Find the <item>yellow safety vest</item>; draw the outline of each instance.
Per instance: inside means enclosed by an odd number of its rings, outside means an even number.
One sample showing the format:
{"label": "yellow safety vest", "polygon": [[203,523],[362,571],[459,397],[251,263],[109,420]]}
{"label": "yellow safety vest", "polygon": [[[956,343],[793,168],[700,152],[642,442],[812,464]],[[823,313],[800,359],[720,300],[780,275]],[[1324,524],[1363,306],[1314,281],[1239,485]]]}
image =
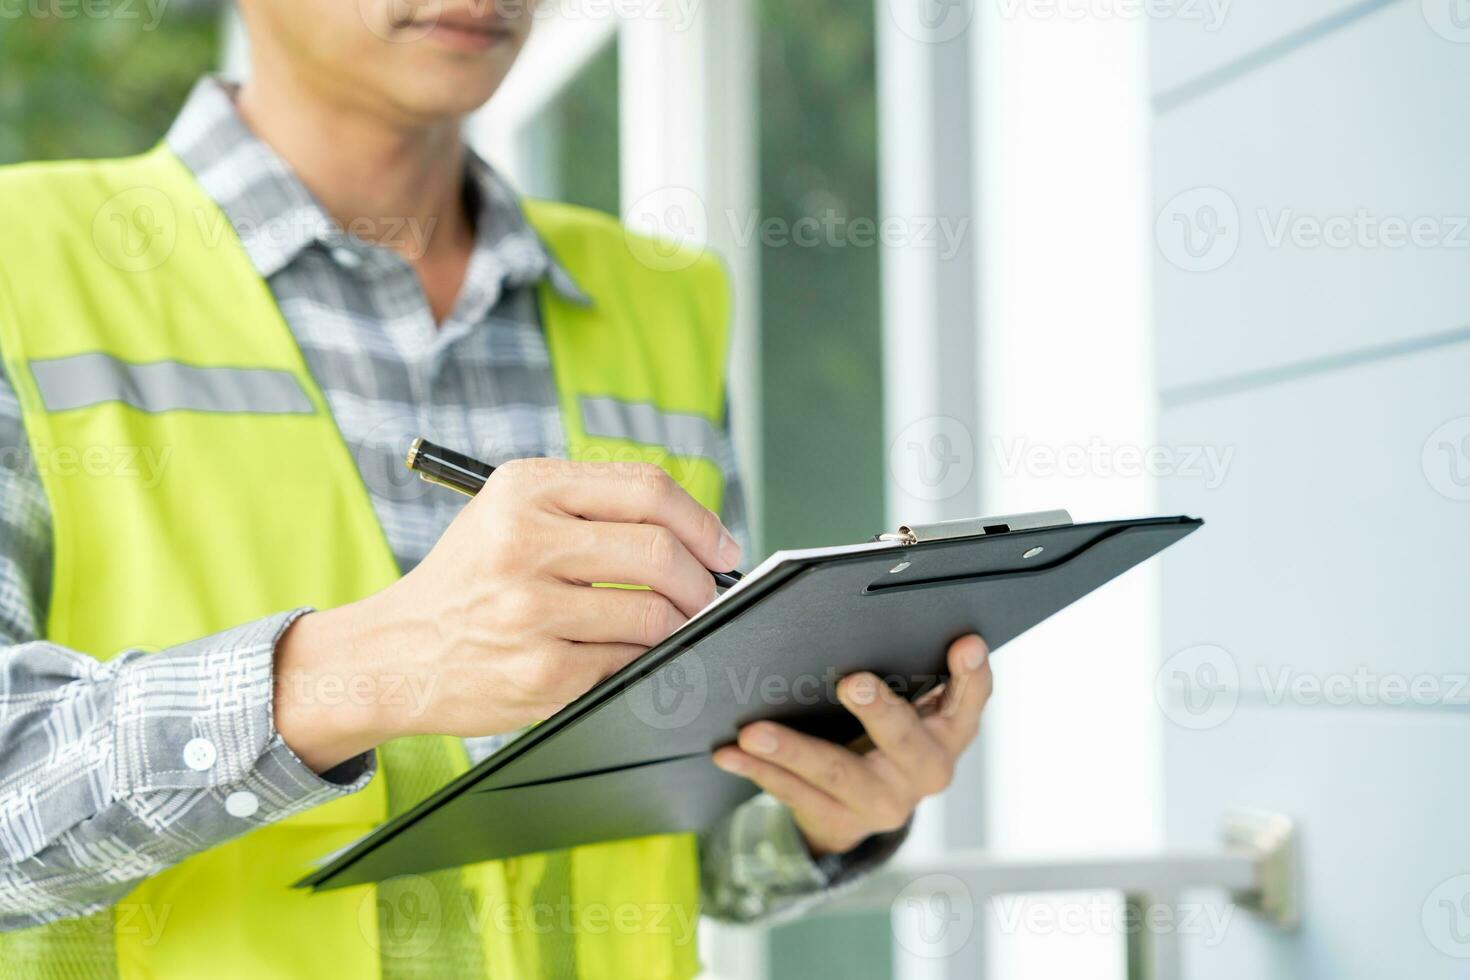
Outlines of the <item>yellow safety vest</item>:
{"label": "yellow safety vest", "polygon": [[[178,158],[164,147],[124,160],[21,165],[0,170],[0,352],[21,403],[28,438],[54,516],[54,563],[47,639],[103,659],[129,647],[157,650],[296,606],[335,607],[387,586],[399,574],[352,458],[276,304],[221,212]],[[319,859],[382,822],[391,768],[360,792],[207,850],[139,884],[124,901],[93,916],[0,935],[0,976],[161,978],[378,977],[384,972],[376,897],[370,885],[316,894],[289,887]],[[538,295],[571,459],[657,461],[703,504],[717,509],[723,481],[707,435],[721,420],[729,296],[718,262],[632,235],[606,216],[558,204],[526,203],[527,218],[593,302],[581,307],[543,286]],[[480,917],[471,926],[489,976],[508,980],[560,972],[545,959],[546,930],[569,930],[579,977],[686,979],[699,969],[692,928],[698,895],[695,839],[678,834],[475,865],[460,873]],[[221,777],[182,766],[144,786],[113,786],[118,794],[195,789]],[[556,915],[530,915],[552,859],[571,890]],[[156,482],[126,460],[140,451],[166,461]],[[463,917],[445,914],[439,930],[464,928]]]}

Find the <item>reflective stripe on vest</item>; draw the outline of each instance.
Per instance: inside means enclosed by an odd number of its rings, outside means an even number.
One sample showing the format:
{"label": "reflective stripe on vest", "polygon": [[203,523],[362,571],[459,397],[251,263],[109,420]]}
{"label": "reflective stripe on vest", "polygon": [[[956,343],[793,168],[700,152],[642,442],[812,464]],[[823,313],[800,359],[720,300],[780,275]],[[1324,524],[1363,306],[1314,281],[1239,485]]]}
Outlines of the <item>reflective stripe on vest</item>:
{"label": "reflective stripe on vest", "polygon": [[585,431],[589,435],[666,448],[675,455],[716,459],[719,433],[716,423],[705,417],[688,413],[664,412],[652,403],[629,402],[609,397],[583,396],[579,402]]}
{"label": "reflective stripe on vest", "polygon": [[[228,225],[177,158],[163,149],[125,161],[14,166],[0,175],[0,346],[36,458],[96,446],[168,450],[168,465],[149,481],[87,467],[40,467],[56,534],[47,638],[104,659],[125,647],[164,648],[284,609],[339,606],[390,584],[398,572],[352,459],[281,315],[237,240],[204,235]],[[471,930],[491,977],[535,977],[575,964],[578,977],[687,979],[699,968],[692,931],[698,888],[693,835],[644,838],[478,865],[463,870],[472,908],[409,909],[392,904],[421,893],[410,880],[392,892],[363,887],[313,894],[289,888],[315,861],[383,820],[392,765],[364,791],[269,826],[241,826],[248,833],[143,881],[115,908],[88,919],[0,935],[0,977],[216,978],[382,976],[384,963],[449,930]],[[728,301],[722,271],[706,256],[673,272],[640,258],[641,244],[610,219],[560,205],[526,203],[527,217],[594,303],[578,306],[543,286],[539,299],[571,458],[643,458],[662,463],[700,502],[717,509],[724,479],[714,459],[677,452],[714,443],[690,421],[721,418]],[[163,235],[121,250],[106,238],[142,203]],[[117,793],[162,794],[198,786],[196,772],[150,773],[148,785],[116,786]],[[584,413],[584,399],[650,408]],[[398,910],[434,934],[388,928]],[[145,856],[118,856],[143,868]]]}
{"label": "reflective stripe on vest", "polygon": [[271,414],[309,414],[315,409],[298,380],[288,371],[252,368],[200,367],[169,360],[140,364],[123,361],[108,354],[95,352],[54,359],[28,362],[46,411],[57,412],[114,401],[151,413],[182,410],[217,412]]}

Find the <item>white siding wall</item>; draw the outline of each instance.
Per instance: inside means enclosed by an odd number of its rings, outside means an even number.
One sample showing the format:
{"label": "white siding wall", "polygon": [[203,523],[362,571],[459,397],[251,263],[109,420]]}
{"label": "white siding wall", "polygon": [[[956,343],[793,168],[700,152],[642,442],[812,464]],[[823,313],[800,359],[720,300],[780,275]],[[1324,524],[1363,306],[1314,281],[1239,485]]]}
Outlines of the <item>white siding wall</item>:
{"label": "white siding wall", "polygon": [[1213,451],[1225,467],[1163,481],[1163,511],[1202,515],[1209,525],[1165,559],[1162,688],[1181,687],[1165,697],[1166,823],[1171,842],[1205,843],[1220,812],[1235,804],[1294,814],[1302,825],[1302,928],[1285,937],[1238,913],[1220,943],[1184,936],[1189,978],[1425,978],[1465,976],[1470,962],[1470,876],[1470,786],[1465,759],[1470,752],[1470,637],[1465,628],[1470,568],[1470,183],[1470,26],[1456,28],[1449,0],[1349,3],[1326,0],[1254,1],[1231,6],[1218,32],[1170,19],[1151,25],[1156,106],[1153,164],[1158,246],[1155,292],[1162,443]]}

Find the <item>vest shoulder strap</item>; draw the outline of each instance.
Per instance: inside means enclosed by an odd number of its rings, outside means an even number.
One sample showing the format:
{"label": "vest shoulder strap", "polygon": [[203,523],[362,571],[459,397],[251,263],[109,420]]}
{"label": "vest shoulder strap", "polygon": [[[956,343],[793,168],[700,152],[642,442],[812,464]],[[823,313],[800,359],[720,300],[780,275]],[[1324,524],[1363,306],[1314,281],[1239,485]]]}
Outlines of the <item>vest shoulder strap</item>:
{"label": "vest shoulder strap", "polygon": [[701,315],[683,327],[709,331],[708,339],[723,353],[729,324],[730,293],[727,272],[716,252],[696,244],[654,237],[637,232],[610,215],[589,208],[542,200],[525,200],[522,207],[527,218],[557,259],[579,284],[592,288],[614,279],[622,288],[605,290],[596,300],[640,295],[640,289],[652,290],[654,295],[673,291],[683,300],[694,303]]}

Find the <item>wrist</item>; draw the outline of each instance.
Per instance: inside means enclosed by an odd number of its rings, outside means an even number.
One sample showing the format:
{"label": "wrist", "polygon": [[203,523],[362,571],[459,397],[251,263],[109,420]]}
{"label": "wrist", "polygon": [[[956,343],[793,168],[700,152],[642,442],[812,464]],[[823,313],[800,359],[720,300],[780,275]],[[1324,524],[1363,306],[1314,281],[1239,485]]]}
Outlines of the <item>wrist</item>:
{"label": "wrist", "polygon": [[384,741],[406,733],[400,715],[388,701],[380,665],[388,660],[383,644],[391,631],[378,627],[375,604],[369,599],[347,606],[304,614],[284,632],[276,646],[274,661],[274,725],[285,742],[306,765],[320,773],[372,749]]}

